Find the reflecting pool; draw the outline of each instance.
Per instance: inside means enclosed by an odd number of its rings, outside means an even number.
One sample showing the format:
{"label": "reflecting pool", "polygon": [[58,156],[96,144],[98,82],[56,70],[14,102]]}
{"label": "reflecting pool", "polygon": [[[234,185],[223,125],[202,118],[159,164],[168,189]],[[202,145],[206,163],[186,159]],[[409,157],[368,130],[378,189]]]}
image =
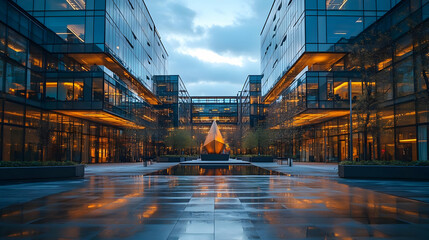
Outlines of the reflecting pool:
{"label": "reflecting pool", "polygon": [[177,165],[170,168],[151,173],[146,175],[159,175],[182,176],[216,176],[239,175],[283,175],[283,173],[278,172],[270,170],[267,170],[263,168],[252,165],[224,165],[208,164],[206,165]]}

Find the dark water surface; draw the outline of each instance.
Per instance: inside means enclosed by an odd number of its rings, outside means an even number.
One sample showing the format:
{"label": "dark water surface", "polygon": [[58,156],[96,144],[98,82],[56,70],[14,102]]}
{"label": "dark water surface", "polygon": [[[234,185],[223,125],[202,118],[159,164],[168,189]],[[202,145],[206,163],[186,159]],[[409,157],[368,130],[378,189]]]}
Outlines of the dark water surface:
{"label": "dark water surface", "polygon": [[208,165],[177,165],[170,168],[151,173],[146,175],[158,175],[181,176],[217,176],[240,175],[283,175],[285,174],[275,171],[269,170],[259,167],[251,165],[215,165],[212,164]]}

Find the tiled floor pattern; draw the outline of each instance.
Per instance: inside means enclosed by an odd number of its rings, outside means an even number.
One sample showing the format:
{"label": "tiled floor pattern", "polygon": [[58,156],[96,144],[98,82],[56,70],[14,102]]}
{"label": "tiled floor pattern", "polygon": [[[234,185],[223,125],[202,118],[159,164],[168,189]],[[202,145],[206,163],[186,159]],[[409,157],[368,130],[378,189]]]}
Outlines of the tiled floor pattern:
{"label": "tiled floor pattern", "polygon": [[332,182],[328,180],[279,176],[182,176],[178,177],[164,176],[92,176],[85,183],[85,187],[37,199],[24,204],[16,205],[0,210],[0,238],[41,239],[146,239],[150,240],[163,239],[268,239],[352,239],[384,238],[407,239],[429,239],[429,205],[421,202],[409,200]]}

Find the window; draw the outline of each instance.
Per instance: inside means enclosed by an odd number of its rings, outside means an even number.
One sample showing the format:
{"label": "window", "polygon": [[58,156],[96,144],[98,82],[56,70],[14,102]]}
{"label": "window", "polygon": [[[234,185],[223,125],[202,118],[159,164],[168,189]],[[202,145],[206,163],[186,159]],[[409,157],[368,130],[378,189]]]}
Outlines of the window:
{"label": "window", "polygon": [[318,101],[318,79],[316,78],[308,77],[307,82],[307,100],[310,101]]}
{"label": "window", "polygon": [[24,157],[26,161],[38,161],[39,159],[39,138],[40,134],[38,129],[26,128],[25,131],[25,144]]}
{"label": "window", "polygon": [[418,140],[419,157],[419,161],[428,161],[429,157],[428,146],[429,145],[428,140],[428,134],[429,130],[427,126],[419,126],[418,130],[419,142]]}
{"label": "window", "polygon": [[[85,42],[85,17],[71,17],[45,17],[45,25],[52,30],[59,36],[69,43],[81,43]],[[98,26],[93,28],[97,29]],[[94,33],[94,37],[96,36]]]}
{"label": "window", "polygon": [[417,144],[416,127],[414,126],[415,127],[397,128],[396,131],[396,136],[397,146],[396,144],[397,149],[396,153],[397,157],[396,158],[397,160],[408,161],[416,161],[417,159]]}
{"label": "window", "polygon": [[24,105],[6,101],[4,105],[4,123],[18,125],[23,125],[24,119]]}
{"label": "window", "polygon": [[317,9],[317,1],[315,0],[306,0],[306,9]]}
{"label": "window", "polygon": [[318,25],[316,16],[309,16],[307,17],[306,18],[306,43],[317,43],[317,25]]}
{"label": "window", "polygon": [[416,115],[415,107],[415,103],[413,102],[408,102],[410,103],[405,103],[397,105],[396,108],[395,114],[396,126],[403,126],[412,125],[416,124],[416,118],[415,113]]}
{"label": "window", "polygon": [[43,80],[42,76],[28,70],[27,75],[28,80],[27,81],[27,97],[28,99],[37,100],[41,100],[41,97],[43,93]]}
{"label": "window", "polygon": [[134,47],[131,43],[128,38],[124,36],[125,39],[131,48],[134,49]]}
{"label": "window", "polygon": [[131,8],[134,10],[134,7],[130,1],[131,0],[128,0],[128,2]]}
{"label": "window", "polygon": [[[367,10],[376,10],[376,2],[378,1],[372,0],[364,0],[364,9]],[[381,0],[377,0],[379,1]]]}
{"label": "window", "polygon": [[281,45],[282,47],[285,42],[287,38],[287,34],[286,37],[285,35],[282,41]]}
{"label": "window", "polygon": [[74,82],[74,95],[73,100],[76,101],[83,101],[84,95],[84,84],[83,79],[75,79]]}
{"label": "window", "polygon": [[29,67],[35,70],[41,71],[42,69],[43,71],[43,53],[42,49],[41,49],[36,46],[32,44],[31,46],[30,44],[30,49],[29,62],[30,66]]}
{"label": "window", "polygon": [[58,101],[72,101],[73,99],[73,81],[70,79],[60,79],[62,80],[58,82]]}
{"label": "window", "polygon": [[57,84],[56,80],[50,80],[52,81],[47,80],[46,85],[46,100],[49,101],[55,101],[57,98]]}
{"label": "window", "polygon": [[86,0],[46,0],[46,10],[85,10],[86,6]]}
{"label": "window", "polygon": [[23,159],[23,138],[24,132],[22,127],[18,127],[10,126],[5,125],[3,129],[3,153],[2,160],[5,161],[22,161]]}
{"label": "window", "polygon": [[406,59],[395,65],[394,70],[394,75],[396,86],[396,96],[399,97],[405,96],[414,93],[414,80],[413,61],[412,56]]}
{"label": "window", "polygon": [[407,35],[403,37],[396,43],[395,54],[395,61],[399,61],[402,59],[406,58],[406,57],[411,55],[413,51],[413,46],[412,39],[411,35]]}
{"label": "window", "polygon": [[25,76],[25,68],[17,65],[14,65],[9,63],[7,64],[6,75],[5,92],[6,92],[12,95],[18,96],[25,97],[25,85],[26,81]]}
{"label": "window", "polygon": [[14,31],[10,29],[9,28],[8,35],[8,45],[7,50],[8,56],[16,61],[21,64],[25,66],[27,61],[27,40],[23,37]]}
{"label": "window", "polygon": [[332,16],[327,16],[327,39],[328,43],[336,43],[342,39],[349,39],[358,35],[363,29],[363,22],[360,17],[352,17]]}
{"label": "window", "polygon": [[326,0],[326,9],[329,10],[363,10],[363,0]]}
{"label": "window", "polygon": [[101,78],[94,78],[93,80],[92,93],[92,97],[93,101],[102,101],[103,99],[103,79]]}
{"label": "window", "polygon": [[4,53],[5,51],[5,47],[6,41],[5,37],[6,35],[5,33],[6,29],[4,25],[0,23],[0,53]]}
{"label": "window", "polygon": [[0,92],[4,91],[3,90],[4,74],[3,68],[4,70],[4,62],[0,57]]}
{"label": "window", "polygon": [[377,10],[380,11],[388,11],[390,8],[390,0],[377,0]]}

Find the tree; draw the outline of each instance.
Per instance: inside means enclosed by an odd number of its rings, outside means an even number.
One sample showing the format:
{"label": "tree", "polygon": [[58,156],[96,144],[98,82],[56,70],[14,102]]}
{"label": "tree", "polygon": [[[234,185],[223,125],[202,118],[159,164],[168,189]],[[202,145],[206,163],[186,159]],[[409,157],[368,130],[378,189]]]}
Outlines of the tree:
{"label": "tree", "polygon": [[184,149],[189,149],[195,147],[196,143],[193,138],[190,131],[182,129],[175,129],[169,133],[165,138],[165,142],[166,146],[172,149],[175,154],[182,154],[180,153],[186,150]]}
{"label": "tree", "polygon": [[256,130],[250,131],[244,136],[242,144],[244,148],[251,149],[256,149],[256,153],[259,155],[265,152],[266,152],[266,148],[270,146],[272,142],[272,131],[267,129],[261,128],[257,128]]}
{"label": "tree", "polygon": [[[354,104],[353,108],[354,112],[357,116],[358,124],[358,130],[362,131],[363,149],[362,156],[363,160],[370,160],[368,148],[368,144],[369,132],[372,136],[377,142],[377,159],[381,157],[380,142],[380,136],[382,128],[380,116],[380,111],[386,99],[388,92],[392,90],[391,85],[390,78],[386,78],[377,72],[383,67],[380,64],[391,58],[391,52],[392,40],[390,32],[381,32],[376,29],[372,29],[353,42],[351,46],[352,51],[349,58],[352,66],[356,66],[356,70],[360,73],[361,87],[362,94],[354,97]],[[356,91],[353,87],[353,82],[351,88]]]}

